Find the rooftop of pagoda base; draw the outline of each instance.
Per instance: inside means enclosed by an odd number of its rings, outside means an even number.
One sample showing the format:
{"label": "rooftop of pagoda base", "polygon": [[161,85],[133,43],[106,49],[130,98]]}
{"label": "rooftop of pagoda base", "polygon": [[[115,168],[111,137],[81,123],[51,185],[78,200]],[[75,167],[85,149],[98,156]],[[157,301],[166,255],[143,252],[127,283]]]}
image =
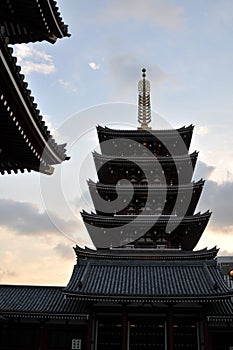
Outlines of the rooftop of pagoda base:
{"label": "rooftop of pagoda base", "polygon": [[[122,252],[114,250],[111,256],[111,250],[107,253],[101,255],[102,252],[93,252],[76,247],[77,263],[74,268],[71,278],[67,286],[63,291],[67,296],[78,297],[82,300],[124,302],[176,303],[180,302],[184,303],[189,302],[207,303],[211,301],[218,301],[230,299],[233,295],[233,291],[226,285],[218,268],[216,260],[212,258],[217,252],[216,247],[209,251],[205,249],[196,253],[196,258],[194,252],[190,253],[191,260],[184,256],[187,253],[181,252],[177,257],[172,260],[165,260],[165,254],[158,260],[152,258],[156,253],[146,254],[140,253],[140,256],[125,254],[123,257]],[[171,253],[168,258],[171,259]],[[133,254],[136,254],[135,249]]]}
{"label": "rooftop of pagoda base", "polygon": [[141,260],[180,260],[184,261],[188,260],[196,260],[215,259],[217,255],[219,250],[216,246],[210,249],[204,248],[205,249],[191,251],[178,249],[164,249],[158,248],[148,249],[136,248],[132,245],[128,245],[121,248],[116,248],[108,249],[110,248],[93,250],[88,248],[83,249],[77,245],[74,249],[77,257],[77,261],[80,258],[105,259],[128,260],[138,259]]}

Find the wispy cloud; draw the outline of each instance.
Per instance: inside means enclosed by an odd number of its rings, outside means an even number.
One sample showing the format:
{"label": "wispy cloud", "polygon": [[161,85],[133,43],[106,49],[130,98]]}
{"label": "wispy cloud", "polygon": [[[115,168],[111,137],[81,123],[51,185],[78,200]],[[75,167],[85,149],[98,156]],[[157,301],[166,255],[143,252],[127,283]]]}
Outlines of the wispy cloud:
{"label": "wispy cloud", "polygon": [[48,54],[43,51],[38,50],[31,44],[18,44],[14,46],[15,52],[18,62],[21,66],[25,74],[29,74],[33,72],[37,72],[43,74],[50,74],[55,72],[55,66],[51,55]]}
{"label": "wispy cloud", "polygon": [[65,89],[71,91],[75,93],[79,91],[78,90],[76,87],[74,87],[72,83],[64,80],[63,79],[59,79],[58,81],[61,86]]}

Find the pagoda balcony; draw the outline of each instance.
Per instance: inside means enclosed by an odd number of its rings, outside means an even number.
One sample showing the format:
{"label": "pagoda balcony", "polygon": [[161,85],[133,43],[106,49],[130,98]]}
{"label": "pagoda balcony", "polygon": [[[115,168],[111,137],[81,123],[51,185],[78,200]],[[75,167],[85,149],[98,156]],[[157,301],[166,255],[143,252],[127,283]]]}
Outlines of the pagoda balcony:
{"label": "pagoda balcony", "polygon": [[149,186],[132,185],[134,186],[126,185],[119,185],[115,186],[98,183],[96,184],[90,180],[88,183],[90,192],[97,214],[104,215],[122,214],[131,215],[138,215],[144,210],[153,213],[154,216],[158,211],[164,215],[170,215],[174,211],[178,215],[193,215],[200,197],[204,183],[202,179],[200,181],[192,183],[188,185],[178,186]]}
{"label": "pagoda balcony", "polygon": [[98,248],[119,247],[135,242],[141,239],[146,240],[146,247],[155,247],[163,238],[166,242],[167,247],[171,248],[173,247],[188,250],[193,250],[200,238],[209,220],[211,213],[208,211],[202,214],[198,213],[194,215],[181,217],[174,215],[142,215],[136,216],[126,215],[112,216],[114,217],[101,216],[93,213],[89,214],[84,211],[81,214],[86,227],[94,245]]}
{"label": "pagoda balcony", "polygon": [[151,184],[174,185],[190,183],[192,178],[198,155],[198,152],[193,152],[192,154],[183,156],[175,157],[128,157],[130,158],[101,155],[94,151],[93,155],[98,175],[99,180],[101,183],[114,184],[120,180],[125,179],[131,182],[136,182],[141,185]]}
{"label": "pagoda balcony", "polygon": [[119,155],[123,154],[126,155],[143,154],[145,148],[153,154],[158,156],[177,155],[183,155],[188,153],[192,137],[193,129],[193,125],[177,129],[157,130],[153,130],[149,131],[145,130],[116,130],[106,127],[104,128],[100,126],[97,127],[98,136],[102,153],[108,155],[115,154]]}

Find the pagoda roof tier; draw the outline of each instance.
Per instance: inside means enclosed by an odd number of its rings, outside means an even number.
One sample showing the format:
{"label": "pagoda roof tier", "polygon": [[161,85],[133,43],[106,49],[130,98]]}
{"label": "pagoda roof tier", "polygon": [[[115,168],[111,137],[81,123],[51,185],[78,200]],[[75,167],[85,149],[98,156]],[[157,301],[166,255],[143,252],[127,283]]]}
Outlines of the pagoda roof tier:
{"label": "pagoda roof tier", "polygon": [[[190,190],[195,189],[203,188],[205,181],[206,180],[201,179],[198,181],[193,181],[192,183],[179,185],[153,185],[155,184],[150,185],[150,189],[151,191],[162,192],[166,191],[169,192],[184,192],[184,193]],[[95,182],[90,179],[88,181],[88,187],[96,189],[105,192],[110,193],[123,192],[128,193],[129,190],[132,190],[132,186],[128,185],[119,185],[116,189],[116,185],[110,184],[106,184],[99,182]],[[133,184],[133,189],[135,192],[142,193],[147,193],[148,191],[148,185]]]}
{"label": "pagoda roof tier", "polygon": [[88,182],[90,192],[96,212],[101,215],[112,215],[115,213],[126,213],[133,214],[133,212],[137,213],[145,207],[147,207],[150,212],[158,213],[160,206],[163,214],[172,214],[173,210],[179,215],[193,215],[200,197],[204,184],[204,180],[198,180],[200,181],[178,186],[150,185],[152,186],[134,184],[130,186],[128,185],[107,185],[100,183],[97,184],[90,180]]}
{"label": "pagoda roof tier", "polygon": [[62,293],[63,287],[49,286],[38,286],[16,285],[0,285],[0,315],[4,317],[9,317],[16,318],[14,317],[46,319],[68,319],[72,320],[83,319],[88,319],[88,312],[85,304],[81,301],[69,299],[64,298],[64,294]]}
{"label": "pagoda roof tier", "polygon": [[69,296],[75,296],[82,300],[125,302],[140,302],[159,303],[196,302],[207,303],[213,301],[220,301],[229,298],[233,295],[233,291],[229,289],[222,278],[221,274],[216,265],[216,261],[210,260],[204,260],[186,261],[184,265],[184,260],[170,261],[162,261],[128,260],[108,259],[79,259],[77,264],[74,268],[70,281],[64,291]]}
{"label": "pagoda roof tier", "polygon": [[129,179],[133,178],[139,181],[146,179],[151,183],[156,182],[158,176],[160,179],[160,184],[163,180],[169,183],[178,184],[178,183],[182,184],[189,183],[191,180],[198,156],[198,152],[194,152],[189,155],[170,157],[172,156],[162,157],[157,157],[153,156],[149,157],[119,157],[103,155],[93,151],[94,160],[99,180],[101,183],[111,184],[115,183],[122,178]]}
{"label": "pagoda roof tier", "polygon": [[154,156],[153,155],[149,157],[141,156],[132,156],[125,158],[124,156],[120,157],[112,156],[114,155],[108,155],[100,154],[94,150],[93,155],[94,159],[104,163],[106,162],[111,163],[123,164],[133,162],[138,162],[144,164],[153,163],[156,161],[160,163],[164,163],[166,164],[173,163],[178,164],[189,161],[193,161],[192,162],[196,161],[198,154],[197,150],[192,153],[187,155],[177,156],[166,156],[162,157]]}
{"label": "pagoda roof tier", "polygon": [[[186,149],[188,150],[190,146],[194,126],[192,125],[182,127],[177,129],[151,130],[140,129],[134,130],[124,130],[112,129],[107,127],[97,126],[97,131],[100,144],[103,153],[108,154],[112,148],[109,148],[109,143],[104,144],[104,142],[114,139],[126,139],[133,140],[140,143],[147,142],[156,142],[167,146],[177,153],[182,152]],[[152,149],[153,147],[152,143],[151,145]]]}
{"label": "pagoda roof tier", "polygon": [[151,215],[141,215],[136,218],[135,216],[131,215],[116,215],[113,217],[101,216],[94,213],[87,213],[86,211],[82,211],[82,216],[84,220],[91,221],[95,222],[95,224],[99,223],[100,225],[104,224],[103,228],[104,227],[119,227],[128,223],[132,223],[136,225],[139,223],[145,223],[143,224],[154,222],[160,224],[165,223],[171,222],[169,223],[186,222],[191,223],[203,220],[210,217],[211,213],[208,209],[205,213],[198,213],[194,215],[190,216],[186,216],[182,218],[178,217],[175,215],[163,215],[159,216]]}
{"label": "pagoda roof tier", "polygon": [[153,215],[143,215],[141,214],[137,216],[131,215],[102,216],[94,213],[90,214],[84,211],[81,214],[86,227],[94,245],[98,248],[121,247],[130,244],[137,245],[136,241],[151,233],[152,237],[148,245],[152,247],[157,246],[157,242],[158,238],[163,238],[170,242],[170,247],[172,248],[180,246],[183,250],[193,250],[198,242],[208,222],[211,215],[210,210],[202,214],[198,213],[194,215],[190,216],[179,217],[175,215],[163,215],[159,216]]}
{"label": "pagoda roof tier", "polygon": [[69,36],[68,31],[68,26],[64,24],[64,23],[55,0],[24,0],[16,1],[2,0],[0,3],[0,23],[4,26],[6,35],[10,44],[34,42],[46,40],[51,43],[55,43],[57,39]]}
{"label": "pagoda roof tier", "polygon": [[115,248],[99,249],[95,250],[87,248],[82,248],[78,246],[74,248],[77,258],[77,262],[79,258],[84,259],[89,259],[124,260],[186,260],[206,260],[213,259],[216,257],[219,250],[216,246],[210,249],[205,248],[200,250],[194,251],[189,251],[178,249],[152,249],[132,248],[130,245],[122,248]]}
{"label": "pagoda roof tier", "polygon": [[0,126],[1,133],[0,140],[0,173],[15,171],[34,170],[49,174],[53,172],[51,165],[58,164],[67,159],[65,145],[66,144],[58,145],[51,135],[38,109],[30,90],[27,88],[28,84],[24,80],[24,75],[20,74],[20,67],[16,65],[16,58],[12,56],[13,49],[8,47],[5,43],[4,35],[0,34]]}

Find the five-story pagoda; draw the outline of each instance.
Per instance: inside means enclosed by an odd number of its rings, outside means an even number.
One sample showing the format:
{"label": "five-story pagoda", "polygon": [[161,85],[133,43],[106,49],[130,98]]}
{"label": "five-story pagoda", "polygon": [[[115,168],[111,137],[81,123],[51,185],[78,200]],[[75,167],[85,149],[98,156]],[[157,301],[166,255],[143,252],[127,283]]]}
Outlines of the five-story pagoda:
{"label": "five-story pagoda", "polygon": [[88,349],[136,349],[210,349],[210,332],[208,328],[209,306],[229,302],[231,294],[224,282],[214,260],[217,253],[217,248],[194,251],[211,215],[209,211],[202,213],[194,213],[205,182],[201,179],[195,183],[192,179],[198,153],[189,153],[193,129],[192,125],[178,129],[160,130],[151,130],[150,85],[144,68],[139,83],[138,118],[140,125],[137,130],[115,130],[105,127],[98,126],[97,131],[100,144],[101,154],[93,153],[99,182],[88,181],[89,187],[96,213],[82,212],[84,223],[97,250],[76,248],[77,262],[70,281],[64,291],[67,296],[87,301],[90,307],[89,334]]}
{"label": "five-story pagoda", "polygon": [[129,244],[136,248],[181,248],[185,250],[192,250],[198,242],[210,216],[210,212],[193,215],[204,184],[203,179],[196,183],[191,181],[198,153],[188,154],[193,129],[192,125],[175,130],[152,130],[148,125],[151,119],[150,100],[150,84],[143,69],[143,78],[139,83],[138,119],[141,125],[137,130],[114,130],[98,126],[97,130],[102,154],[94,153],[94,158],[99,180],[97,184],[89,180],[90,191],[97,214],[83,212],[82,215],[90,235],[96,247],[121,247]]}

